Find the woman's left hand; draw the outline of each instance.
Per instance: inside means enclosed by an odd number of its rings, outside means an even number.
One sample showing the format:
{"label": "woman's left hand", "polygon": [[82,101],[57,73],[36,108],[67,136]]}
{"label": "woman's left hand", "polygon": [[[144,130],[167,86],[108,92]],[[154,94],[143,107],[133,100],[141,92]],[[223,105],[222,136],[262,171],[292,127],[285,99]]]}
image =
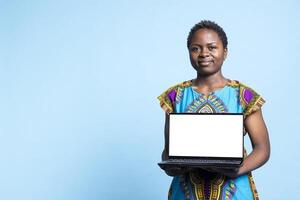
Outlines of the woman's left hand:
{"label": "woman's left hand", "polygon": [[239,176],[239,168],[222,168],[208,167],[210,168],[206,168],[206,170],[212,172],[219,173],[231,178],[235,178]]}

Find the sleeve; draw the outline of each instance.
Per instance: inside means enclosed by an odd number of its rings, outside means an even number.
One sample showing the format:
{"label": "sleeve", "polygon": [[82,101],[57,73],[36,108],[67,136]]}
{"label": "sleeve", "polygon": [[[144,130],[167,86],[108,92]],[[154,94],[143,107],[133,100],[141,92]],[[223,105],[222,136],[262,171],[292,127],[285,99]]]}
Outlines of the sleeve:
{"label": "sleeve", "polygon": [[240,101],[244,111],[245,118],[248,116],[261,108],[265,102],[261,95],[260,95],[255,91],[251,88],[242,84],[240,86]]}
{"label": "sleeve", "polygon": [[177,91],[176,87],[171,87],[173,88],[170,88],[164,92],[159,96],[158,95],[158,99],[160,103],[161,108],[167,113],[171,113],[174,112],[174,108],[176,99]]}

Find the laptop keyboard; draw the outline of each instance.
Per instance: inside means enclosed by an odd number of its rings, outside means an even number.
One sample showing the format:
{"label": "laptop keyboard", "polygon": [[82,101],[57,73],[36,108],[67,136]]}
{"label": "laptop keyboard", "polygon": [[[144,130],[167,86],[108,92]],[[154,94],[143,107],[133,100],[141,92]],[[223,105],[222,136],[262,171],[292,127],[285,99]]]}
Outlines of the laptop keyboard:
{"label": "laptop keyboard", "polygon": [[234,160],[219,160],[215,159],[217,160],[207,159],[179,159],[175,158],[177,159],[170,159],[167,161],[173,162],[184,163],[199,164],[199,163],[203,164],[207,163],[208,164],[216,164],[233,163],[238,163],[236,164],[240,163],[240,161]]}

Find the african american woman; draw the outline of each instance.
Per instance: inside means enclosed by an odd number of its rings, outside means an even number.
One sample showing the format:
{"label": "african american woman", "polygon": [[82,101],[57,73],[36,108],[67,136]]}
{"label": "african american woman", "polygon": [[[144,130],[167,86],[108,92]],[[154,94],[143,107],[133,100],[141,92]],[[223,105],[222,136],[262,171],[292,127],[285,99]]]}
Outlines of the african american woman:
{"label": "african american woman", "polygon": [[170,88],[164,92],[158,97],[161,106],[166,113],[165,132],[165,148],[162,154],[162,160],[168,159],[168,113],[175,113],[194,112],[199,113],[243,113],[244,119],[245,134],[248,133],[253,149],[248,156],[245,150],[244,159],[241,166],[235,170],[228,170],[215,168],[203,169],[172,168],[164,170],[168,175],[174,177],[170,187],[168,198],[171,200],[181,200],[185,199],[198,200],[221,200],[225,199],[242,200],[258,199],[257,191],[252,177],[251,172],[264,164],[269,159],[270,153],[270,146],[268,132],[263,117],[261,108],[265,101],[260,95],[251,88],[236,80],[232,80],[223,76],[222,71],[222,65],[228,53],[227,44],[227,36],[221,27],[214,22],[205,20],[196,24],[191,30],[188,36],[187,43],[191,65],[197,71],[197,77],[191,80],[185,81]]}

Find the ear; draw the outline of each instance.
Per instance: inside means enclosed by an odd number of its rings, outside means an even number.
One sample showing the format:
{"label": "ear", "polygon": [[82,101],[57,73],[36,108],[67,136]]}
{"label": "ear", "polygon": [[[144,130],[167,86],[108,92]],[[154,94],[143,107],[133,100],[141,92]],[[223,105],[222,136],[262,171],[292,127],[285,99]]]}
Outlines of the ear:
{"label": "ear", "polygon": [[224,61],[227,57],[228,53],[228,49],[226,49],[228,48],[224,49]]}

